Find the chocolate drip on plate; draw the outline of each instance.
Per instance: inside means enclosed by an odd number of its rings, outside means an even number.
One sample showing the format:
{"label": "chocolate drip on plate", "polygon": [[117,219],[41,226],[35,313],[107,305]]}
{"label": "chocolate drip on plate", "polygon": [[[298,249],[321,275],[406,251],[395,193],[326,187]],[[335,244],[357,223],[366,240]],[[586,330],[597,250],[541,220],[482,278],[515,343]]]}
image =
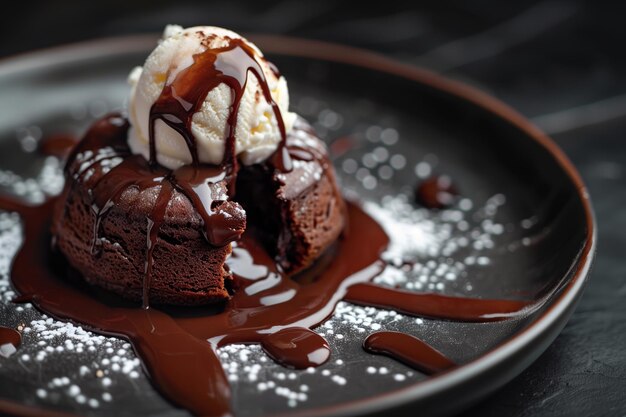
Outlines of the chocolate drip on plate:
{"label": "chocolate drip on plate", "polygon": [[363,348],[370,353],[386,355],[403,363],[412,368],[428,374],[435,374],[453,368],[456,364],[440,352],[417,338],[407,334],[399,332],[385,331],[374,333],[367,337],[363,343]]}
{"label": "chocolate drip on plate", "polygon": [[261,345],[264,351],[277,362],[287,367],[297,369],[302,369],[319,366],[326,362],[330,356],[330,349],[327,342],[323,337],[307,328],[295,327],[290,327],[267,335],[261,341]]}
{"label": "chocolate drip on plate", "polygon": [[[312,328],[324,322],[332,313],[350,284],[367,281],[380,272],[383,266],[378,259],[387,242],[387,237],[379,226],[356,206],[349,206],[349,218],[354,230],[350,237],[341,241],[337,249],[337,255],[323,275],[309,284],[300,285],[278,271],[274,261],[253,237],[246,233],[237,245],[238,257],[229,266],[242,285],[223,310],[189,309],[183,314],[178,310],[168,312],[154,307],[148,310],[94,293],[90,286],[66,279],[65,268],[52,268],[50,263],[60,255],[51,253],[49,230],[54,199],[38,207],[24,206],[12,198],[0,197],[0,208],[19,212],[24,222],[24,243],[13,264],[10,278],[22,302],[31,301],[41,310],[61,320],[70,320],[100,333],[122,337],[130,341],[144,364],[155,386],[168,398],[198,415],[222,416],[230,413],[230,389],[215,349],[230,343],[263,343],[280,362],[297,367],[302,365],[300,349],[315,354],[309,359],[312,363],[323,361],[322,352],[318,355],[312,347],[323,346],[319,339],[305,337],[305,344],[295,340],[296,350],[276,349],[277,343],[295,327],[301,336],[302,328]],[[255,291],[245,290],[266,279],[274,279],[278,282]],[[274,337],[267,336],[281,330],[286,332]],[[361,244],[366,238],[370,243],[365,249]]]}
{"label": "chocolate drip on plate", "polygon": [[59,158],[63,158],[67,157],[72,148],[79,142],[79,138],[74,135],[66,134],[53,134],[55,135],[46,136],[39,141],[38,148],[39,152],[48,156],[55,156]]}
{"label": "chocolate drip on plate", "polygon": [[[231,343],[260,343],[269,354],[280,363],[296,368],[318,365],[326,360],[328,350],[323,338],[307,330],[323,323],[332,313],[337,303],[344,298],[365,302],[358,294],[361,290],[372,291],[367,282],[385,267],[378,259],[387,242],[387,236],[375,222],[355,205],[348,204],[349,233],[338,244],[335,257],[322,274],[301,284],[280,273],[274,261],[249,232],[236,245],[229,266],[241,285],[223,310],[189,309],[183,313],[152,308],[148,310],[97,295],[91,287],[68,280],[64,269],[51,268],[51,260],[59,256],[50,252],[49,228],[54,199],[38,207],[25,206],[10,197],[0,197],[0,208],[19,212],[24,222],[25,241],[13,263],[11,278],[21,302],[32,301],[39,309],[59,319],[74,321],[103,334],[120,336],[130,341],[143,362],[155,386],[168,398],[198,415],[222,416],[230,413],[230,389],[216,353],[216,348]],[[418,369],[430,372],[439,372],[455,365],[438,352],[411,336],[385,333],[372,335],[364,345],[370,351],[389,355]],[[508,314],[515,306],[507,301],[489,303],[454,316],[481,318],[487,315],[498,315],[503,307]],[[429,315],[449,317],[444,311],[453,310],[460,299],[442,297],[436,309],[427,308]],[[367,300],[374,305],[383,306],[374,300]],[[392,301],[395,294],[384,294]],[[395,306],[391,301],[384,306]]]}
{"label": "chocolate drip on plate", "polygon": [[[225,245],[233,241],[233,252],[227,264],[239,287],[225,305],[211,309],[144,309],[100,293],[80,280],[71,280],[72,271],[50,247],[50,225],[55,198],[34,208],[9,197],[0,196],[0,209],[18,211],[24,223],[24,243],[12,264],[11,279],[18,296],[16,302],[32,302],[42,311],[61,320],[70,320],[102,334],[118,336],[129,340],[142,361],[156,388],[172,401],[198,415],[222,416],[231,414],[229,385],[216,352],[216,348],[234,343],[260,344],[270,356],[283,365],[299,369],[324,363],[330,357],[330,349],[323,338],[310,330],[327,320],[341,299],[360,304],[395,309],[403,313],[464,321],[492,321],[516,317],[524,312],[525,302],[498,300],[472,300],[429,294],[417,294],[380,287],[368,282],[385,268],[380,256],[389,241],[381,227],[355,204],[348,204],[346,214],[348,232],[332,249],[334,256],[323,271],[307,272],[312,275],[295,281],[286,275],[256,238],[254,228],[246,229],[244,212],[234,212],[223,185],[232,178],[236,170],[199,164],[171,171],[150,163],[139,155],[130,155],[126,143],[128,125],[124,119],[114,115],[96,123],[69,157],[66,174],[73,176],[67,187],[85,186],[89,191],[91,209],[96,219],[92,244],[94,255],[98,257],[101,221],[112,213],[125,192],[154,190],[152,205],[146,217],[145,275],[143,289],[144,308],[148,306],[153,263],[152,255],[173,194],[178,192],[187,197],[203,221],[203,233],[208,243]],[[455,365],[444,356],[410,335],[385,332],[371,335],[365,342],[366,350],[389,355],[425,372],[439,372]],[[297,162],[320,158],[321,150],[312,146],[305,131],[298,133],[284,150],[291,153]],[[278,181],[284,173],[276,167]],[[235,158],[233,147],[229,158]],[[100,170],[100,175],[94,176],[94,170]]]}
{"label": "chocolate drip on plate", "polygon": [[418,185],[415,191],[415,198],[417,203],[427,208],[434,209],[443,209],[451,206],[456,200],[458,196],[458,192],[450,177],[443,175],[441,176],[435,176],[427,179]]}
{"label": "chocolate drip on plate", "polygon": [[21,344],[21,334],[17,331],[11,328],[0,326],[0,356],[5,358],[10,356],[15,353]]}
{"label": "chocolate drip on plate", "polygon": [[390,309],[410,315],[467,322],[485,322],[500,321],[517,317],[526,313],[526,308],[531,304],[526,301],[478,299],[447,296],[439,294],[427,293],[418,293],[379,286],[371,283],[364,283],[351,286],[345,296],[345,300],[356,304]]}

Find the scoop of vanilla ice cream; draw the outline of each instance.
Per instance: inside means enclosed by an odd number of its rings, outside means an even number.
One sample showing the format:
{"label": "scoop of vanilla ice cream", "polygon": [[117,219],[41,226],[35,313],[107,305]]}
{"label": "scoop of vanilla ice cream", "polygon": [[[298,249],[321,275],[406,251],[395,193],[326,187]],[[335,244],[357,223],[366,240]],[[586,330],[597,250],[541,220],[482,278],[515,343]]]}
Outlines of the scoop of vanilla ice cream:
{"label": "scoop of vanilla ice cream", "polygon": [[[161,40],[155,50],[148,57],[143,67],[134,68],[129,77],[131,91],[128,110],[131,125],[128,141],[131,151],[149,158],[149,118],[151,106],[158,98],[164,86],[174,80],[179,72],[192,64],[194,55],[203,52],[208,48],[219,48],[228,45],[228,39],[243,38],[234,32],[217,27],[201,26],[184,29],[180,26],[168,25]],[[275,151],[281,139],[278,123],[271,105],[265,100],[258,79],[250,72],[238,111],[235,134],[236,152],[241,162],[247,165],[262,162]],[[233,100],[233,91],[223,82],[208,93],[200,109],[192,117],[191,131],[196,141],[200,162],[218,164],[222,162],[228,129],[227,120]],[[166,168],[175,169],[192,162],[191,155],[182,136],[157,118],[154,128],[157,161]],[[288,111],[289,99],[287,84],[284,77],[277,77],[264,59],[258,59],[274,101],[279,107],[287,133],[292,128],[296,115]],[[256,52],[259,58],[264,56],[256,46],[245,40]]]}

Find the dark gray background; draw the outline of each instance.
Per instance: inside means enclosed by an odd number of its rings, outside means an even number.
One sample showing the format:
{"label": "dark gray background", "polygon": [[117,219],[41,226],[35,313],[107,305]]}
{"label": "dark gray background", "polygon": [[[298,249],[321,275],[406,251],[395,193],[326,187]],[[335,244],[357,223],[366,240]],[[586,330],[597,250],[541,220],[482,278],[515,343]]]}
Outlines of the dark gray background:
{"label": "dark gray background", "polygon": [[552,135],[580,170],[590,190],[599,226],[599,243],[597,259],[589,286],[570,322],[551,347],[524,373],[488,399],[463,415],[489,416],[626,415],[626,263],[624,257],[626,213],[621,206],[625,201],[626,125],[626,4],[619,2],[556,0],[525,2],[489,1],[448,1],[402,2],[387,0],[375,8],[366,7],[364,2],[355,3],[326,1],[296,2],[255,1],[179,2],[114,0],[106,2],[18,2],[2,12],[0,31],[0,56],[91,38],[141,32],[159,32],[167,22],[184,25],[208,24],[228,27],[236,31],[277,33],[338,42],[371,49],[402,60],[436,70],[448,76],[473,84],[510,104]]}

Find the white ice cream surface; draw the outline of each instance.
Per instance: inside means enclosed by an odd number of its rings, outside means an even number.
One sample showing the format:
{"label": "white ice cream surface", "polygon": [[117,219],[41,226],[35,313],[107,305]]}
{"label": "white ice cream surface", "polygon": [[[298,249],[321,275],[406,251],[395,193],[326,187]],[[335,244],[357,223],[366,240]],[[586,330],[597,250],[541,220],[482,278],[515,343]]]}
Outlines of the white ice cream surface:
{"label": "white ice cream surface", "polygon": [[[202,26],[184,29],[180,26],[168,25],[159,44],[146,60],[143,68],[137,67],[130,74],[131,93],[129,103],[129,114],[131,125],[128,142],[132,152],[149,158],[149,121],[150,109],[161,93],[164,86],[172,82],[179,72],[192,64],[194,55],[204,52],[208,48],[218,48],[227,46],[229,39],[243,39],[240,35],[228,30],[216,27]],[[242,162],[247,165],[262,162],[275,151],[281,139],[278,122],[271,105],[264,98],[259,80],[250,71],[238,111],[235,134],[236,152]],[[208,93],[200,109],[192,117],[191,131],[197,143],[199,162],[218,164],[223,160],[226,137],[228,129],[227,120],[233,100],[233,91],[223,82]],[[159,119],[154,125],[158,163],[173,170],[193,161],[183,137]],[[277,78],[264,58],[257,60],[263,71],[274,102],[278,105],[287,131],[291,130],[296,114],[288,111],[289,99],[287,84],[284,77]],[[257,53],[259,58],[263,56],[256,46],[246,41]]]}

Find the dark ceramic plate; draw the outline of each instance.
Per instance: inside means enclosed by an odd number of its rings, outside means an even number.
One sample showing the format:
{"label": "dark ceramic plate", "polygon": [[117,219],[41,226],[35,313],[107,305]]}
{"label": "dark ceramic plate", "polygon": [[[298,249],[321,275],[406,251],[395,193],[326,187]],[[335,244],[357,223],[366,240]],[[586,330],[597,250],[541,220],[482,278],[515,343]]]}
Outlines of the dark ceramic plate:
{"label": "dark ceramic plate", "polygon": [[[234,390],[233,405],[236,415],[255,416],[289,413],[312,415],[351,415],[387,412],[428,415],[452,413],[491,393],[525,368],[551,343],[567,321],[583,289],[595,249],[594,221],[587,193],[572,165],[548,138],[507,106],[469,87],[353,48],[292,39],[258,36],[253,38],[289,79],[293,108],[311,121],[330,146],[346,195],[359,199],[386,228],[393,242],[385,257],[390,266],[378,282],[417,291],[429,291],[462,296],[542,300],[532,314],[509,322],[473,324],[417,318],[342,303],[330,322],[316,330],[327,337],[334,352],[330,362],[313,371],[289,371],[268,360],[257,347],[233,346],[219,352]],[[129,346],[120,340],[102,337],[46,318],[29,305],[19,306],[10,302],[13,296],[6,273],[20,239],[19,220],[13,215],[0,213],[0,325],[22,328],[23,346],[7,358],[0,356],[0,410],[18,414],[56,411],[84,415],[186,415],[155,392]],[[90,121],[108,111],[122,108],[127,92],[125,80],[130,68],[141,64],[155,43],[154,37],[131,37],[77,45],[21,56],[0,63],[0,184],[2,189],[37,201],[60,190],[59,163],[32,150],[43,136],[81,132]],[[398,329],[418,336],[461,364],[457,369],[429,378],[385,357],[368,355],[360,347],[365,336],[376,329]],[[413,190],[420,181],[433,174],[449,174],[462,196],[451,209],[431,212],[413,205]]]}

